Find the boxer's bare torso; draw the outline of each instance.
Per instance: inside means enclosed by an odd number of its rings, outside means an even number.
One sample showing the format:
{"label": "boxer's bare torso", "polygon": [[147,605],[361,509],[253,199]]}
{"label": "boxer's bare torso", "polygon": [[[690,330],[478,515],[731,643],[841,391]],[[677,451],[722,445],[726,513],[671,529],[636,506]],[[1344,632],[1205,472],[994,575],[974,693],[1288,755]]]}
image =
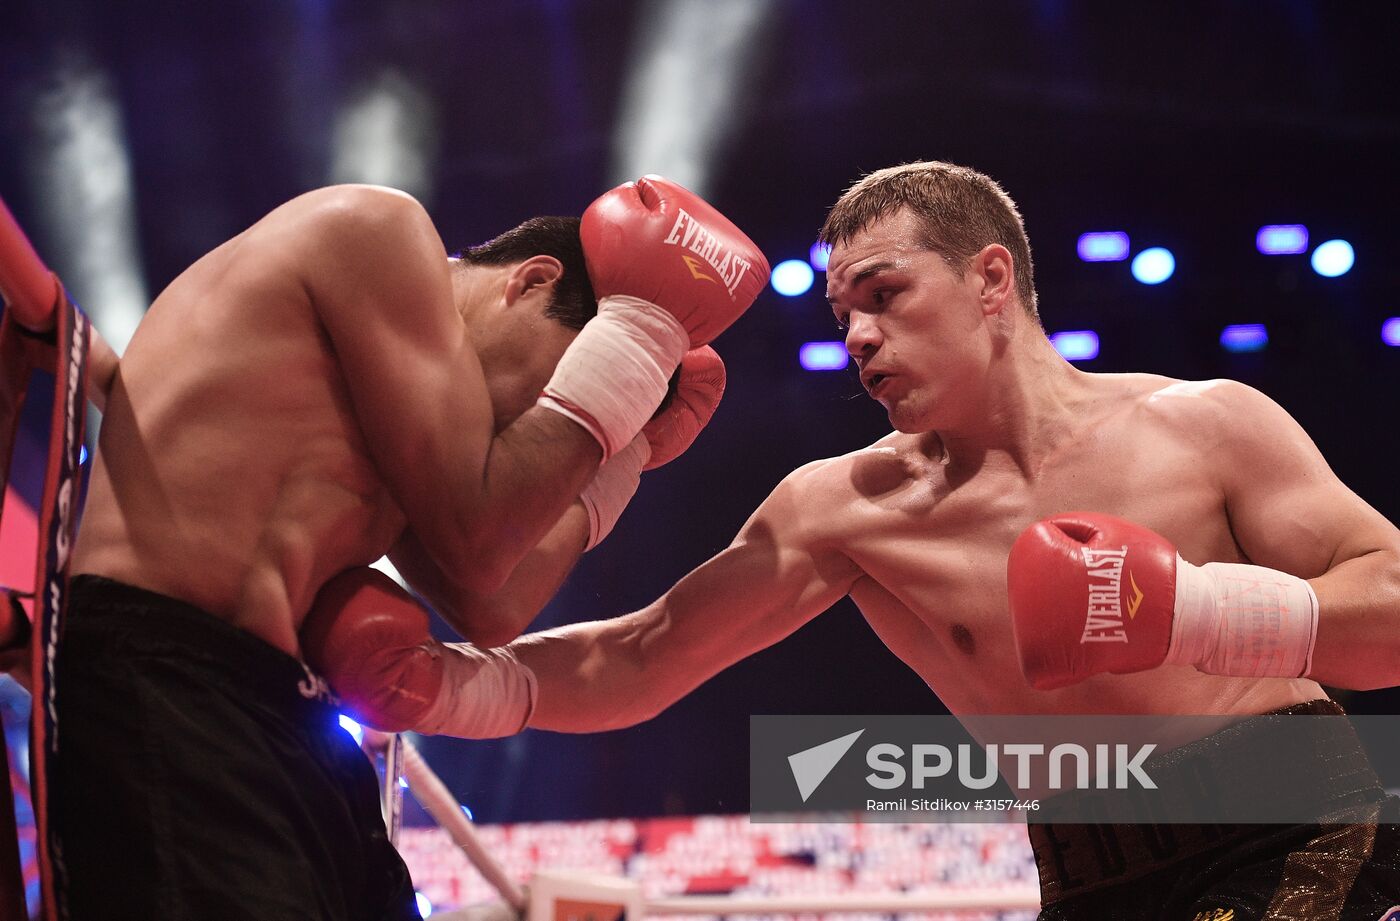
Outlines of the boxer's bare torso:
{"label": "boxer's bare torso", "polygon": [[815,545],[831,547],[828,572],[847,565],[851,571],[849,593],[885,644],[916,671],[954,713],[1255,713],[1322,696],[1315,682],[1210,677],[1188,668],[1164,668],[1136,674],[1099,676],[1054,692],[1034,691],[1020,676],[1007,602],[1006,559],[1015,537],[1035,520],[1066,511],[1095,509],[1142,523],[1175,543],[1185,560],[1245,562],[1226,515],[1225,490],[1218,465],[1249,462],[1226,449],[1210,452],[1209,418],[1218,413],[1219,401],[1211,391],[1235,385],[1188,384],[1148,375],[1085,375],[1077,375],[1079,398],[1072,410],[1073,425],[1060,432],[1035,471],[1022,470],[995,453],[945,466],[939,436],[894,434],[866,449],[810,466],[800,473],[805,505],[818,521]]}
{"label": "boxer's bare torso", "polygon": [[388,554],[432,596],[438,611],[467,636],[508,629],[469,605],[498,588],[569,507],[597,466],[598,443],[578,424],[533,404],[576,331],[548,315],[563,263],[546,253],[492,265],[450,260],[427,212],[402,192],[367,186],[339,186],[310,192],[284,205],[183,272],[157,299],[129,345],[110,395],[72,572],[106,576],[192,603],[291,654],[298,654],[297,630],[320,586],[332,575]]}
{"label": "boxer's bare torso", "polygon": [[304,198],[282,207],[253,227],[204,256],[172,282],[152,305],[121,361],[119,378],[110,396],[72,571],[106,576],[190,602],[295,655],[296,628],[322,581],[343,568],[372,561],[385,552],[406,523],[372,462],[350,401],[346,380],[306,290],[316,240],[289,246],[287,237],[304,231],[307,209],[319,206]]}

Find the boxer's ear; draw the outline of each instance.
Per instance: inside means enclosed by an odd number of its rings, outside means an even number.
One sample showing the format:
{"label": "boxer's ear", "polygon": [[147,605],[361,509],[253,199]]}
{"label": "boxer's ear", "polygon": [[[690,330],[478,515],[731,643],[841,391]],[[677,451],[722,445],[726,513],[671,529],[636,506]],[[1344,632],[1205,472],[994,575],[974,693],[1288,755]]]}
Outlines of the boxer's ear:
{"label": "boxer's ear", "polygon": [[985,315],[999,314],[1009,301],[1015,289],[1013,259],[1006,247],[996,243],[988,245],[972,257],[969,267],[974,276],[981,279],[979,295]]}
{"label": "boxer's ear", "polygon": [[510,306],[525,296],[547,287],[559,280],[564,271],[562,263],[555,257],[541,254],[529,258],[512,266],[507,276],[505,291],[506,306]]}

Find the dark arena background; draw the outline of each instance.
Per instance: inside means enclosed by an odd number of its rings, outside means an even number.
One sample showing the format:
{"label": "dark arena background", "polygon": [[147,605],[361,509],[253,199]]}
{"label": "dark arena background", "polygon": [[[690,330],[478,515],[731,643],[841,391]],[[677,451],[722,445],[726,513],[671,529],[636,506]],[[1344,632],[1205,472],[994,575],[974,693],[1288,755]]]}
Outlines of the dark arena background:
{"label": "dark arena background", "polygon": [[[866,171],[916,159],[946,159],[990,173],[1020,205],[1032,243],[1043,320],[1064,354],[1086,370],[1242,380],[1275,398],[1308,430],[1343,481],[1389,519],[1399,521],[1400,212],[1400,20],[1388,4],[1305,2],[1144,3],[838,2],[831,0],[473,0],[469,2],[310,0],[200,4],[10,0],[0,10],[0,192],[43,255],[110,340],[123,344],[151,299],[187,265],[285,200],[319,185],[360,180],[404,188],[424,202],[450,251],[483,240],[533,214],[578,214],[607,187],[649,171],[664,174],[703,193],[755,239],[779,271],[754,308],[717,341],[730,378],[717,418],[684,458],[648,476],[614,534],[582,563],[531,629],[618,615],[648,603],[725,544],[774,485],[799,464],[863,447],[889,430],[840,350],[805,345],[841,340],[825,301],[816,232],[838,193]],[[886,650],[847,600],[786,640],[722,673],[649,724],[587,737],[531,731],[496,743],[419,738],[425,757],[482,824],[746,813],[750,714],[945,712],[923,682]],[[9,502],[34,506],[48,409],[36,398],[26,413]],[[7,514],[3,580],[23,583],[30,552],[15,530],[23,512]],[[25,697],[9,682],[4,690],[13,763],[23,764]],[[1336,693],[1353,712],[1400,713],[1400,692]],[[409,824],[428,821],[410,804]]]}

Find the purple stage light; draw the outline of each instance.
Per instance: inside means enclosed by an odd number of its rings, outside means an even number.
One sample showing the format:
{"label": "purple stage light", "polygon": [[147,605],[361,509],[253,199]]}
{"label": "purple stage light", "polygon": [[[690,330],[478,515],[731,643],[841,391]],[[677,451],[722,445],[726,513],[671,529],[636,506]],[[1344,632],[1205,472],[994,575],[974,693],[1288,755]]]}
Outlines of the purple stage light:
{"label": "purple stage light", "polygon": [[799,360],[802,367],[809,371],[837,371],[845,369],[849,361],[849,355],[843,342],[825,341],[827,342],[809,342],[802,345],[799,352]]}
{"label": "purple stage light", "polygon": [[1228,351],[1234,353],[1258,352],[1264,349],[1268,343],[1268,334],[1264,324],[1239,324],[1227,326],[1220,335],[1220,344]]}
{"label": "purple stage light", "polygon": [[1307,251],[1309,238],[1307,228],[1300,224],[1283,224],[1279,225],[1266,225],[1259,228],[1256,235],[1256,246],[1259,252],[1266,255],[1300,254]]}
{"label": "purple stage light", "polygon": [[1062,357],[1070,361],[1078,361],[1096,358],[1099,353],[1099,338],[1096,332],[1086,330],[1057,332],[1050,337],[1052,344]]}
{"label": "purple stage light", "polygon": [[1078,255],[1084,262],[1122,261],[1128,257],[1130,246],[1128,235],[1123,232],[1091,232],[1080,235],[1077,246]]}

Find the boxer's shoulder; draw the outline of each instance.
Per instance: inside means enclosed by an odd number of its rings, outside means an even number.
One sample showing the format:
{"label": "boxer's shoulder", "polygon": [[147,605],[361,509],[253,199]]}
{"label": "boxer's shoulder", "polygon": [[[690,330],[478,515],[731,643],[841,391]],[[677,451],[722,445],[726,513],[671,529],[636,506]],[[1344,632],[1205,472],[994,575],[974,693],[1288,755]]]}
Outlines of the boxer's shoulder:
{"label": "boxer's shoulder", "polygon": [[1147,416],[1183,435],[1215,442],[1232,440],[1258,426],[1275,427],[1288,416],[1268,397],[1253,387],[1231,379],[1212,379],[1200,381],[1170,381],[1144,395],[1140,403]]}
{"label": "boxer's shoulder", "polygon": [[259,273],[297,278],[312,296],[329,294],[338,283],[349,291],[364,290],[368,281],[380,293],[400,281],[414,281],[426,277],[439,286],[447,286],[448,264],[444,247],[432,221],[423,206],[408,194],[386,187],[366,185],[336,185],[307,192],[279,206],[224,246],[241,267],[255,267]]}
{"label": "boxer's shoulder", "polygon": [[423,206],[409,194],[389,187],[361,184],[342,184],[320,188],[301,194],[276,208],[254,227],[270,229],[287,224],[297,225],[300,230],[315,229],[328,233],[361,231],[379,225],[413,221],[430,220]]}
{"label": "boxer's shoulder", "polygon": [[1145,394],[1146,402],[1167,411],[1191,412],[1203,409],[1214,412],[1221,408],[1228,408],[1244,399],[1256,399],[1261,396],[1257,390],[1237,381],[1221,378],[1205,380],[1183,380],[1153,376],[1161,384]]}
{"label": "boxer's shoulder", "polygon": [[790,473],[775,492],[782,491],[811,511],[807,513],[836,519],[855,504],[900,490],[912,482],[922,482],[939,469],[942,447],[935,434],[909,435],[896,432],[882,438],[869,446],[841,455],[809,462]]}

